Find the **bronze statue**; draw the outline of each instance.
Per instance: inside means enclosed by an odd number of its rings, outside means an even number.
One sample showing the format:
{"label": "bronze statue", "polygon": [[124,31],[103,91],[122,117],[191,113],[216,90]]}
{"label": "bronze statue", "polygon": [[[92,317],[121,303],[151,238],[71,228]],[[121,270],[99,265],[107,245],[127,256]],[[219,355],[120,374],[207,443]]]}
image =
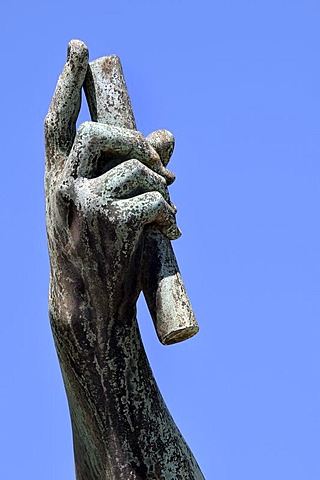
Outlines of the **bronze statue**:
{"label": "bronze statue", "polygon": [[[181,435],[167,409],[152,374],[142,343],[136,320],[136,304],[139,294],[143,291],[160,340],[164,345],[187,339],[198,331],[198,327],[185,291],[170,241],[181,236],[175,218],[176,210],[170,199],[167,187],[175,177],[166,167],[173,150],[174,142],[172,134],[164,129],[145,137],[137,131],[119,60],[116,56],[104,57],[88,64],[88,50],[83,42],[74,39],[69,45],[67,61],[60,77],[45,121],[47,230],[51,269],[49,303],[50,320],[67,394],[71,416],[77,480],[199,480],[204,478],[191,452]],[[81,125],[76,133],[76,122],[80,108],[82,86],[86,93],[92,120]]]}

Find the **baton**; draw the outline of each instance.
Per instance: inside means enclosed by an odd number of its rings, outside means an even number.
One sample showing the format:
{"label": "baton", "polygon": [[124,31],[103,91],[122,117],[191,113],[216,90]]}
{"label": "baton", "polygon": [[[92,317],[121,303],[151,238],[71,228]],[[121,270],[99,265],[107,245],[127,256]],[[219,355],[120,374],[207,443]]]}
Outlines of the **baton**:
{"label": "baton", "polygon": [[[144,273],[142,281],[142,290],[160,342],[165,345],[176,343],[190,338],[198,332],[199,328],[183,283],[175,255],[172,248],[171,241],[167,238],[154,226],[150,224],[145,227],[144,249],[143,253]],[[115,54],[97,59],[89,64],[84,84],[85,93],[92,121],[130,129],[137,130],[130,99],[126,85],[120,60]],[[157,151],[157,146],[151,144]],[[157,153],[161,156],[159,149]]]}

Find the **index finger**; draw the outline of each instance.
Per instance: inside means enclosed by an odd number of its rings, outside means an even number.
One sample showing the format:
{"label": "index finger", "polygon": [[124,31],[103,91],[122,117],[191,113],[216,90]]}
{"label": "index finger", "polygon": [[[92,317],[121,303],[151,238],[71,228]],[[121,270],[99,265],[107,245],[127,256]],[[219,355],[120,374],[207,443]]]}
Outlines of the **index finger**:
{"label": "index finger", "polygon": [[67,61],[59,77],[55,91],[45,121],[45,135],[47,158],[51,162],[54,157],[61,158],[61,154],[68,155],[71,149],[75,135],[76,129],[76,122],[79,112],[81,104],[81,90],[87,70],[88,62],[88,50],[86,45],[80,40],[71,40],[68,47]]}

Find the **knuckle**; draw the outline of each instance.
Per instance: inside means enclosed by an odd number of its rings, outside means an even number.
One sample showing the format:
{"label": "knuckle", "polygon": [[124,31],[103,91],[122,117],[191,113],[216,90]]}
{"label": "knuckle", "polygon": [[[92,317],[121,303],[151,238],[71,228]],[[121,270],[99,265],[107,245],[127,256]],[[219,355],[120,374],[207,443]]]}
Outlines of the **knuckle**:
{"label": "knuckle", "polygon": [[129,163],[130,168],[132,172],[132,173],[136,174],[140,174],[144,167],[144,165],[138,160],[136,159],[132,159],[128,161]]}
{"label": "knuckle", "polygon": [[93,123],[89,121],[85,121],[79,126],[78,131],[78,135],[83,136],[83,135],[87,135],[91,130],[91,123]]}
{"label": "knuckle", "polygon": [[162,188],[163,187],[165,190],[167,186],[167,183],[165,179],[165,178],[158,174],[157,173],[158,179],[158,181]]}
{"label": "knuckle", "polygon": [[163,197],[161,193],[156,191],[150,193],[150,198],[153,202],[155,207],[158,208],[160,208],[164,206],[164,202],[165,202]]}

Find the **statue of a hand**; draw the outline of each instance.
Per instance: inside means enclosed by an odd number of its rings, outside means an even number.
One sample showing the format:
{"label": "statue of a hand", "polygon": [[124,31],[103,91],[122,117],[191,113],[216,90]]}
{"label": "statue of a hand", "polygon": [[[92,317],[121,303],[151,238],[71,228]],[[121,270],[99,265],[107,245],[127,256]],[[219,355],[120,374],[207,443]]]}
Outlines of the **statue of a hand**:
{"label": "statue of a hand", "polygon": [[92,122],[84,122],[74,137],[75,124],[80,105],[80,93],[87,67],[87,50],[84,44],[74,40],[69,47],[68,61],[61,76],[46,120],[47,168],[48,235],[50,249],[60,253],[55,258],[64,270],[67,264],[71,264],[68,275],[59,276],[58,289],[60,286],[59,298],[67,296],[67,304],[74,304],[75,296],[82,304],[85,300],[79,284],[94,284],[96,289],[101,282],[104,299],[110,308],[117,298],[123,303],[124,296],[135,302],[138,293],[139,279],[139,265],[143,241],[141,237],[145,224],[154,223],[171,240],[180,235],[175,223],[175,212],[169,201],[167,183],[173,180],[172,174],[162,165],[159,155],[138,131]]}
{"label": "statue of a hand", "polygon": [[170,202],[167,186],[175,178],[164,166],[153,144],[136,131],[94,122],[84,122],[76,134],[76,122],[80,107],[81,91],[88,65],[87,47],[81,41],[72,41],[69,45],[67,62],[61,75],[45,122],[46,159],[47,228],[51,270],[49,305],[51,323],[69,402],[72,423],[77,480],[180,479],[199,479],[203,477],[192,455],[173,422],[158,390],[144,352],[135,317],[135,305],[141,290],[145,226],[152,223],[169,239],[177,238],[180,234],[175,222],[175,210]]}

